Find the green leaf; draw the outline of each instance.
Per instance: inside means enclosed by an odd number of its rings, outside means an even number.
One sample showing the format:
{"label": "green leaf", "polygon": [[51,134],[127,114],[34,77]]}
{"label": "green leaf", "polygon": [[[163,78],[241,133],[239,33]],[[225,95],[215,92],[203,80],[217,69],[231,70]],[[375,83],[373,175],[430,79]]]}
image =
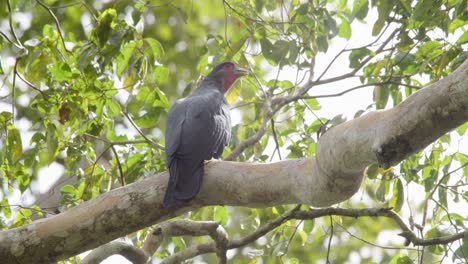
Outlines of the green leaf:
{"label": "green leaf", "polygon": [[150,89],[149,87],[145,85],[146,86],[142,86],[138,91],[135,98],[140,102],[146,102],[150,96]]}
{"label": "green leaf", "polygon": [[159,112],[156,111],[152,111],[147,113],[133,120],[140,128],[150,128],[155,127],[158,122],[159,118]]}
{"label": "green leaf", "polygon": [[319,110],[321,109],[320,105],[317,100],[318,99],[312,98],[308,99],[306,99],[304,100],[307,105],[313,110]]}
{"label": "green leaf", "polygon": [[454,253],[452,259],[455,264],[456,260],[466,261],[468,254],[468,236],[466,235],[465,235],[462,241],[463,241],[462,245],[457,248]]}
{"label": "green leaf", "polygon": [[15,171],[16,180],[18,184],[19,190],[20,188],[21,193],[23,193],[29,188],[30,184],[30,177],[28,172],[25,166],[21,164],[18,164]]}
{"label": "green leaf", "polygon": [[383,28],[388,17],[393,8],[393,1],[383,0],[378,0],[376,3],[379,16],[377,21],[375,22],[373,27],[372,34],[374,36],[376,36],[380,33]]}
{"label": "green leaf", "polygon": [[110,9],[106,9],[99,15],[98,20],[97,26],[95,31],[97,36],[98,37],[100,46],[102,46],[106,43],[114,29],[116,25],[117,13],[116,9],[108,8]]}
{"label": "green leaf", "polygon": [[227,208],[224,206],[216,206],[215,205],[213,214],[214,213],[213,217],[214,221],[218,222],[222,225],[224,226],[227,224],[229,217]]}
{"label": "green leaf", "polygon": [[385,197],[388,192],[388,181],[384,180],[382,180],[381,179],[380,184],[377,190],[376,195],[377,200],[381,202],[385,202]]}
{"label": "green leaf", "polygon": [[290,48],[289,53],[289,62],[293,64],[295,63],[299,54],[299,48],[296,41],[290,41],[289,44]]}
{"label": "green leaf", "polygon": [[398,178],[394,181],[392,197],[389,202],[389,206],[393,208],[396,212],[399,212],[401,209],[403,205],[404,199],[404,190],[403,185],[400,179]]}
{"label": "green leaf", "polygon": [[350,25],[348,21],[345,17],[340,17],[341,19],[341,24],[340,24],[338,29],[339,31],[338,35],[343,38],[347,40],[349,40],[350,39],[352,30]]}
{"label": "green leaf", "polygon": [[0,122],[3,123],[9,123],[12,117],[12,113],[10,112],[4,111],[0,113]]}
{"label": "green leaf", "polygon": [[459,126],[456,130],[459,135],[462,136],[465,134],[468,129],[468,122],[465,122],[463,125]]}
{"label": "green leaf", "polygon": [[436,41],[428,41],[421,45],[417,52],[416,53],[416,59],[429,59],[439,55],[443,52],[441,49],[443,45],[440,42]]}
{"label": "green leaf", "polygon": [[390,93],[390,85],[378,85],[374,87],[374,101],[376,104],[376,108],[379,109],[384,109],[387,104]]}
{"label": "green leaf", "polygon": [[402,254],[398,254],[398,255],[393,256],[390,261],[389,264],[412,264],[414,263],[410,257],[406,255]]}
{"label": "green leaf", "polygon": [[353,4],[352,14],[357,18],[361,20],[363,20],[367,15],[369,9],[369,5],[368,0],[355,0]]}
{"label": "green leaf", "polygon": [[106,103],[106,107],[108,116],[112,118],[112,117],[116,117],[121,115],[121,108],[120,104],[119,104],[113,100],[107,100]]}
{"label": "green leaf", "polygon": [[151,51],[152,58],[154,61],[158,61],[163,55],[164,57],[164,51],[162,45],[156,40],[152,38],[145,38],[144,41],[145,45],[149,46],[149,47]]}
{"label": "green leaf", "polygon": [[13,222],[13,225],[10,227],[18,227],[27,224],[31,222],[31,217],[32,213],[30,209],[22,208],[17,212],[17,213]]}
{"label": "green leaf", "polygon": [[372,53],[369,49],[365,48],[364,49],[360,49],[354,50],[350,53],[349,57],[350,63],[350,68],[355,68],[353,69],[360,67],[362,62],[363,62],[363,59]]}
{"label": "green leaf", "polygon": [[58,154],[58,134],[55,125],[51,124],[47,125],[46,139],[48,154],[48,160],[49,164],[52,163]]}
{"label": "green leaf", "polygon": [[249,34],[247,30],[243,29],[239,31],[232,37],[230,45],[226,55],[227,58],[230,59],[236,54],[245,46],[245,42],[247,41],[250,35]]}
{"label": "green leaf", "polygon": [[311,233],[314,228],[315,224],[315,220],[311,219],[313,220],[305,220],[304,223],[303,227],[303,231],[307,233]]}
{"label": "green leaf", "polygon": [[[449,235],[436,228],[429,229],[424,236],[427,239],[434,238],[438,238],[447,235]],[[428,246],[427,249],[434,254],[439,255],[441,255],[445,253],[445,251],[441,245],[430,245],[432,246]]]}
{"label": "green leaf", "polygon": [[51,75],[52,79],[53,79],[59,82],[67,82],[71,81],[72,77],[72,72],[70,66],[64,62],[58,62],[47,67],[49,72]]}
{"label": "green leaf", "polygon": [[16,127],[10,124],[7,127],[8,132],[7,139],[7,144],[10,157],[12,163],[14,164],[18,162],[21,158],[23,149],[22,148],[22,143],[21,136],[19,132]]}
{"label": "green leaf", "polygon": [[340,10],[342,10],[346,8],[347,6],[347,0],[339,0],[337,5],[337,9]]}
{"label": "green leaf", "polygon": [[117,68],[116,72],[119,78],[120,76],[121,78],[122,73],[126,70],[129,65],[130,60],[136,51],[141,45],[141,43],[137,41],[131,41],[123,48],[121,52],[117,58]]}
{"label": "green leaf", "polygon": [[43,218],[44,216],[44,215],[41,208],[39,206],[35,205],[31,205],[31,209],[32,208],[39,218]]}
{"label": "green leaf", "polygon": [[317,46],[318,50],[322,52],[326,52],[328,49],[328,40],[327,36],[323,34],[319,34],[317,38]]}
{"label": "green leaf", "polygon": [[152,107],[156,107],[154,108],[160,107],[166,110],[169,110],[170,106],[170,104],[167,98],[167,97],[160,89],[156,88],[154,90],[155,96],[155,100],[152,105]]}
{"label": "green leaf", "polygon": [[260,41],[262,53],[265,58],[269,64],[270,63],[272,66],[276,66],[277,64],[276,60],[274,59],[273,52],[274,48],[272,43],[266,38],[264,38]]}
{"label": "green leaf", "polygon": [[158,66],[154,71],[153,76],[154,80],[158,85],[162,85],[170,83],[169,82],[169,69],[166,67],[162,66]]}
{"label": "green leaf", "polygon": [[7,219],[9,219],[11,216],[11,208],[8,199],[4,198],[0,203],[1,213],[2,211],[3,216]]}
{"label": "green leaf", "polygon": [[468,41],[468,31],[465,31],[460,37],[457,41],[457,44],[461,45],[467,43]]}
{"label": "green leaf", "polygon": [[278,64],[284,60],[289,51],[290,47],[288,42],[284,40],[277,40],[273,46],[272,58],[274,59],[277,64],[278,62]]}
{"label": "green leaf", "polygon": [[379,173],[379,165],[376,163],[374,163],[372,164],[366,168],[365,174],[368,179],[376,179]]}
{"label": "green leaf", "polygon": [[[408,0],[400,0],[400,2],[404,8],[407,13],[407,14],[411,14],[412,13],[412,9],[410,5],[410,3],[408,3]],[[409,0],[411,1],[413,0]]]}

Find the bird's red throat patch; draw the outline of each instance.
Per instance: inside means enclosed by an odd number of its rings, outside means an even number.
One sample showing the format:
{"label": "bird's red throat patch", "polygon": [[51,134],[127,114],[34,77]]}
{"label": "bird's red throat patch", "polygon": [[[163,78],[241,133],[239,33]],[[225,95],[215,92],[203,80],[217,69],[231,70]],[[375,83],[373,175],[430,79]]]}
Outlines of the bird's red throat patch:
{"label": "bird's red throat patch", "polygon": [[231,71],[226,74],[224,78],[224,91],[225,93],[229,90],[232,85],[236,80],[238,77]]}

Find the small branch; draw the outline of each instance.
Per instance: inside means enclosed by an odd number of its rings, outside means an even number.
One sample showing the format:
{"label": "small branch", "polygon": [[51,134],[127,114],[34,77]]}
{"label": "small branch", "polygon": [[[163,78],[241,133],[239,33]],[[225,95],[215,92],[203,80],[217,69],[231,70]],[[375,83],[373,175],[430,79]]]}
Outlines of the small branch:
{"label": "small branch", "polygon": [[468,235],[468,230],[451,235],[428,239],[419,238],[405,223],[398,214],[391,210],[391,208],[377,208],[355,209],[331,208],[327,208],[323,209],[312,209],[309,211],[299,211],[292,217],[298,219],[312,219],[327,215],[336,215],[350,217],[361,217],[365,216],[376,217],[386,217],[391,219],[404,231],[399,235],[406,238],[416,246],[424,246],[442,244],[447,244],[463,238],[465,234]]}
{"label": "small branch", "polygon": [[424,204],[422,220],[421,221],[421,226],[424,227],[425,225],[427,215],[428,205],[429,200],[431,200],[435,192],[442,183],[445,178],[468,165],[468,161],[467,163],[465,163],[456,169],[453,170],[449,172],[442,176],[435,186],[433,188],[429,195],[428,195]]}
{"label": "small branch", "polygon": [[383,81],[385,82],[372,83],[364,84],[356,86],[340,92],[338,93],[322,95],[317,95],[303,96],[299,98],[296,98],[296,100],[301,99],[314,99],[321,98],[338,97],[353,91],[359,89],[371,86],[378,86],[390,84],[394,84],[408,87],[413,88],[419,89],[421,87],[392,81]]}
{"label": "small branch", "polygon": [[151,140],[147,137],[146,136],[134,122],[132,118],[129,116],[127,112],[122,111],[122,113],[127,119],[131,124],[137,131],[146,141],[148,143],[152,145],[154,147],[163,150],[165,149],[164,146],[161,145]]}
{"label": "small branch", "polygon": [[[275,128],[275,124],[274,126],[275,121],[272,118],[271,120],[271,125],[272,133],[276,146],[275,151],[277,151],[279,159],[280,160],[282,160],[281,151],[280,153],[280,148],[277,135]],[[273,157],[273,154],[270,160],[271,161]],[[274,155],[274,152],[273,153]]]}
{"label": "small branch", "polygon": [[148,259],[145,253],[140,249],[126,242],[120,240],[116,240],[105,244],[95,249],[84,258],[81,262],[83,264],[98,264],[110,256],[118,254],[124,257],[128,260],[134,264],[143,264],[147,263]]}
{"label": "small branch", "polygon": [[17,47],[27,52],[27,51],[22,44],[19,39],[13,26],[13,20],[11,6],[10,0],[7,0],[7,5],[9,18],[9,22],[10,30],[13,36]]}
{"label": "small branch", "polygon": [[118,154],[114,146],[112,144],[110,147],[115,157],[119,173],[120,182],[122,186],[125,186],[125,181],[123,172],[121,164],[119,159]]}
{"label": "small branch", "polygon": [[331,244],[332,240],[334,231],[333,219],[332,216],[329,216],[330,222],[330,235],[328,243],[326,259],[326,263],[329,264],[330,262],[331,264],[330,259]]}
{"label": "small branch", "polygon": [[[331,208],[311,209],[307,211],[299,211],[300,205],[298,206],[274,220],[262,226],[248,236],[238,239],[227,241],[227,249],[239,248],[255,241],[259,238],[270,232],[287,221],[292,219],[303,220],[310,220],[325,216],[337,216],[352,217],[356,218],[361,217],[386,217],[392,219],[403,231],[400,235],[412,242],[416,246],[424,246],[442,244],[448,244],[457,240],[463,239],[464,236],[468,235],[468,230],[452,235],[436,238],[426,239],[420,238],[409,229],[400,216],[389,208],[371,208],[355,209]],[[217,248],[215,241],[202,244],[191,246],[163,260],[162,263],[177,263],[203,254],[216,252]],[[177,228],[175,230],[163,228],[165,230],[172,230],[164,236],[173,235],[204,235],[214,231],[203,231],[199,230],[195,232],[190,228],[186,230]],[[333,230],[333,222],[331,222],[331,232],[328,247],[327,259],[329,263],[329,251],[331,247],[331,242]],[[382,246],[363,241],[369,244],[383,248],[392,249],[397,249],[418,250],[410,248],[399,248]],[[173,225],[169,222],[161,225]],[[363,240],[351,234],[354,237],[362,241]],[[207,228],[213,230],[214,226]],[[177,220],[180,221],[184,222],[187,220]],[[180,224],[176,223],[175,227]]]}
{"label": "small branch", "polygon": [[257,143],[263,136],[266,133],[268,124],[271,119],[274,115],[279,109],[280,108],[278,108],[274,110],[271,109],[271,104],[269,99],[267,99],[264,104],[263,110],[264,108],[263,120],[262,124],[258,130],[255,134],[239,144],[232,152],[231,154],[227,156],[224,160],[229,161],[233,160],[241,154],[247,148]]}
{"label": "small branch", "polygon": [[179,263],[184,260],[201,254],[208,253],[203,250],[209,250],[209,252],[216,252],[219,259],[219,263],[223,264],[227,263],[227,258],[226,254],[228,241],[227,234],[224,229],[219,223],[211,221],[203,221],[179,220],[174,220],[176,221],[166,222],[161,224],[153,230],[152,235],[147,243],[145,240],[144,246],[146,254],[152,253],[151,255],[157,250],[163,238],[167,238],[175,236],[183,236],[187,235],[192,236],[210,236],[215,241],[208,244],[208,246],[198,245],[190,247],[163,260],[162,263]]}
{"label": "small branch", "polygon": [[20,79],[29,86],[33,89],[40,93],[44,97],[48,97],[48,95],[47,95],[37,87],[33,84],[27,80],[17,72],[16,75]]}
{"label": "small branch", "polygon": [[55,15],[50,8],[41,1],[40,0],[36,0],[36,2],[47,10],[48,12],[53,18],[55,22],[57,30],[58,30],[59,35],[62,42],[62,44],[65,50],[66,51],[70,53],[70,52],[67,48],[65,44],[65,42],[62,29],[61,28],[58,18]]}
{"label": "small branch", "polygon": [[220,225],[219,225],[215,232],[211,234],[211,237],[215,240],[216,244],[216,253],[218,257],[218,263],[221,264],[227,264],[227,254],[228,236],[224,228]]}

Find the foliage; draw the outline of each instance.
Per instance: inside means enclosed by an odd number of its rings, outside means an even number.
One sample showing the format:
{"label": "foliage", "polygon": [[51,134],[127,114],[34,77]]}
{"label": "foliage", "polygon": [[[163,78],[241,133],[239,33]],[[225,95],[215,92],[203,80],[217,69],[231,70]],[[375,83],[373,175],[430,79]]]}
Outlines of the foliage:
{"label": "foliage", "polygon": [[[61,187],[61,209],[81,203],[109,190],[166,169],[163,150],[166,113],[174,100],[192,89],[199,73],[206,74],[211,66],[230,59],[255,73],[244,80],[230,96],[236,113],[242,119],[234,126],[232,143],[223,154],[230,159],[262,162],[286,158],[313,156],[319,135],[328,127],[343,121],[341,116],[320,116],[315,113],[324,106],[318,98],[338,96],[360,88],[373,87],[374,103],[369,109],[382,109],[396,105],[419,89],[448,75],[468,57],[467,8],[463,0],[420,0],[252,1],[183,1],[43,1],[33,1],[9,1],[1,4],[0,11],[2,26],[0,72],[2,79],[2,111],[0,115],[2,199],[0,203],[2,229],[8,229],[29,223],[37,212],[41,212],[40,205],[18,208],[10,202],[9,196],[16,192],[25,193],[38,178],[41,170],[55,163],[65,167],[65,177],[76,178],[76,183]],[[466,123],[453,133],[444,136],[425,150],[415,154],[393,169],[383,170],[374,165],[369,167],[362,200],[345,203],[342,207],[390,206],[420,224],[425,238],[447,233],[443,228],[466,229],[467,216],[455,213],[454,206],[467,206],[468,155],[465,149],[449,152],[453,139],[464,136],[468,127]],[[421,258],[421,252],[401,250],[402,242],[387,239],[378,243],[398,247],[391,251],[360,240],[374,241],[383,236],[382,230],[396,231],[397,227],[382,219],[371,220],[334,217],[310,221],[290,220],[246,248],[234,252],[231,263],[275,263],[282,261],[292,263],[311,263],[331,258],[333,263],[342,263],[359,257],[360,262],[412,263]],[[263,209],[229,208],[216,206],[192,212],[188,217],[194,220],[216,220],[226,227],[231,237],[247,235],[292,207],[286,206]],[[371,25],[373,38],[366,46],[342,49],[336,57],[327,53],[335,41],[352,39],[354,26],[361,23]],[[347,56],[350,72],[329,78],[329,68],[315,68],[318,56],[325,57],[331,66],[339,56]],[[312,88],[357,77],[362,85],[343,88],[339,94],[315,95]],[[157,252],[156,257],[163,258],[194,243],[204,242],[204,238],[173,238],[172,245]],[[426,262],[443,261],[451,245],[439,245],[423,249]],[[466,239],[460,244],[452,244],[453,260],[466,260]],[[409,202],[411,188],[420,188],[425,195]],[[293,71],[295,78],[277,78]],[[327,241],[332,234],[334,247],[329,248]],[[133,237],[144,237],[147,231],[143,230]],[[213,262],[215,257],[207,254],[206,261]]]}

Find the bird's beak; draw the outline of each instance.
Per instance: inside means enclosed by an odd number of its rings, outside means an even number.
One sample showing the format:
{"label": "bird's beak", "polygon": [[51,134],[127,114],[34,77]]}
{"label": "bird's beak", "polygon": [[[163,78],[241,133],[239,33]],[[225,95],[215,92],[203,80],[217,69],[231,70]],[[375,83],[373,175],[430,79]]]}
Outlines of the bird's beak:
{"label": "bird's beak", "polygon": [[243,76],[249,74],[249,71],[245,69],[241,68],[238,68],[236,67],[233,72],[236,76]]}

